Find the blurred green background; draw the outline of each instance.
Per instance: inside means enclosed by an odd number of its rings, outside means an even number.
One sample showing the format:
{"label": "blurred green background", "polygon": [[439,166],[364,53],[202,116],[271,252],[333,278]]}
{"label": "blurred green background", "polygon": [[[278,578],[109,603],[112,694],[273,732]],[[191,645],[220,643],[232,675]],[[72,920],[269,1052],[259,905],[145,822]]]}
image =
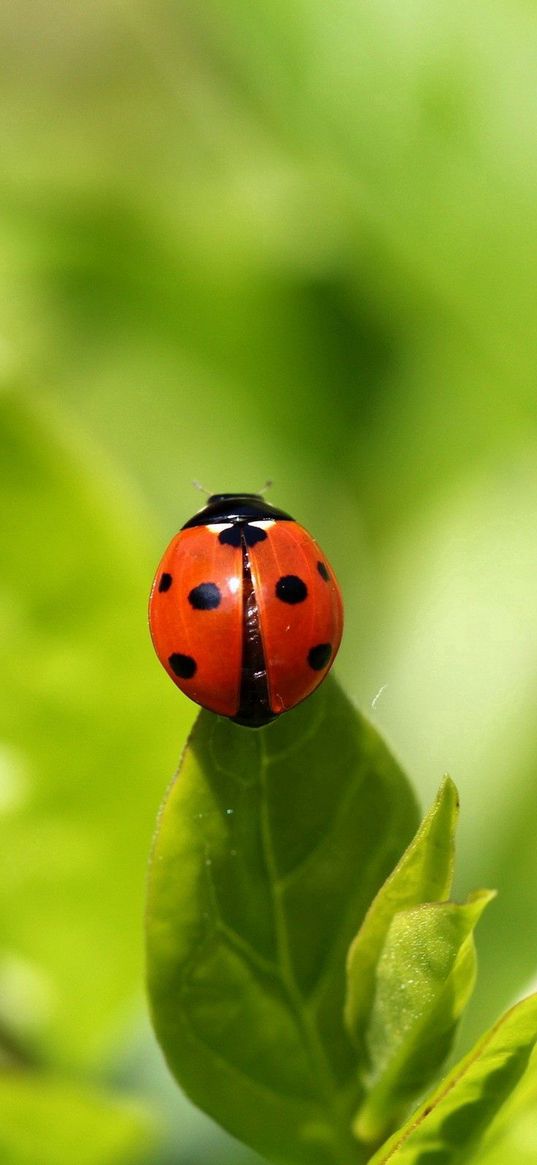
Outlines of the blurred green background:
{"label": "blurred green background", "polygon": [[160,801],[195,711],[170,683],[153,655],[146,629],[146,598],[156,562],[172,534],[202,503],[190,484],[197,477],[212,491],[256,490],[271,476],[273,500],[313,531],[341,576],[348,622],[336,672],[350,694],[386,735],[427,803],[448,770],[462,791],[458,891],[491,884],[500,894],[479,931],[480,977],[461,1047],[531,984],[537,968],[537,601],[537,11],[524,0],[370,0],[227,1],[111,0],[20,0],[0,11],[0,525],[3,691],[0,712],[0,1043],[9,1062],[36,1069],[0,1081],[0,1159],[16,1165],[151,1163],[245,1165],[258,1161],[191,1108],[170,1082],[144,1016],[142,947],[144,868]]}

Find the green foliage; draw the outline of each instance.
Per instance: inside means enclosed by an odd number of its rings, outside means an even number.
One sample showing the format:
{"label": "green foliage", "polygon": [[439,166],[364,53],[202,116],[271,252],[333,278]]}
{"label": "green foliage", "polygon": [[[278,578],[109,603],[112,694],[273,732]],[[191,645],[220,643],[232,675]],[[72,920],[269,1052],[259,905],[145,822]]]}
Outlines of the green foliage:
{"label": "green foliage", "polygon": [[171,1067],[191,1097],[232,1132],[276,1160],[324,1164],[334,1159],[363,1160],[363,1154],[351,1136],[350,1120],[362,1093],[342,1018],[345,955],[357,925],[414,827],[416,810],[406,780],[373,729],[356,714],[331,679],[312,699],[269,728],[254,733],[201,713],[163,809],[151,865],[148,907],[148,977],[155,1027]]}
{"label": "green foliage", "polygon": [[396,913],[392,921],[376,969],[376,991],[366,1036],[371,1065],[368,1094],[354,1124],[356,1135],[366,1142],[377,1143],[399,1116],[403,1116],[411,1100],[420,1095],[440,1068],[450,1049],[458,1021],[474,987],[475,977],[474,927],[492,895],[485,891],[471,896],[467,904],[443,903],[426,904]]}
{"label": "green foliage", "polygon": [[[3,436],[0,476],[3,635],[0,649],[3,673],[8,677],[0,710],[0,813],[3,819],[0,852],[0,1058],[0,1158],[16,1165],[57,1165],[74,1160],[99,1165],[137,1159],[146,1152],[149,1138],[134,1111],[69,1083],[59,1084],[37,1070],[53,1064],[68,1074],[99,1062],[129,995],[139,992],[142,973],[140,946],[144,866],[161,779],[147,780],[157,757],[162,770],[166,753],[148,741],[143,723],[155,700],[143,623],[150,557],[137,535],[126,501],[109,510],[89,471],[83,474],[66,437],[63,441],[45,416],[12,393],[0,397],[0,424]],[[132,635],[133,611],[140,624],[139,634]]]}
{"label": "green foliage", "polygon": [[[193,1100],[242,1140],[276,1161],[320,1165],[366,1162],[438,1074],[476,980],[473,930],[492,894],[481,890],[462,904],[441,900],[449,893],[453,872],[453,840],[459,799],[452,781],[446,780],[428,816],[390,874],[415,816],[405,779],[371,727],[350,707],[331,678],[312,699],[275,724],[254,734],[201,712],[162,811],[150,869],[147,918],[148,983],[155,1029],[172,1071]],[[529,1003],[521,1021],[507,1020],[492,1043],[506,1054],[499,1086],[488,1055],[490,1036],[473,1052],[460,1074],[468,1084],[452,1096],[451,1076],[423,1109],[436,1114],[436,1136],[446,1165],[457,1162],[458,1137],[451,1138],[451,1113],[465,1133],[460,1145],[473,1144],[518,1081],[537,1033],[537,1012]],[[464,1116],[476,1072],[481,1090],[468,1119]],[[345,961],[347,965],[347,998],[344,994]]]}
{"label": "green foliage", "polygon": [[8,676],[0,711],[8,821],[0,849],[0,913],[2,917],[2,948],[0,952],[0,998],[10,1003],[13,979],[18,978],[17,1003],[9,1018],[32,1011],[35,1019],[28,1039],[40,1056],[55,1055],[57,1063],[86,1062],[99,1055],[127,995],[139,991],[142,971],[139,933],[143,908],[144,868],[167,752],[148,737],[144,723],[162,701],[145,628],[145,612],[152,559],[124,505],[127,533],[121,521],[122,504],[108,514],[98,487],[80,473],[72,457],[46,421],[13,395],[0,396],[0,421],[4,442],[0,466],[0,510],[3,608],[2,671]]}
{"label": "green foliage", "polygon": [[492,1120],[480,1143],[478,1157],[479,1165],[502,1165],[506,1162],[516,1161],[518,1165],[533,1165],[537,1157],[537,1124],[535,1117],[537,1102],[537,1065],[535,1051],[530,1059],[528,1066],[520,1082]]}
{"label": "green foliage", "polygon": [[426,902],[434,902],[449,897],[453,879],[455,831],[459,808],[457,791],[453,782],[447,777],[441,788],[435,803],[424,819],[415,837],[377,894],[350,948],[348,958],[348,983],[345,1017],[348,1029],[363,1058],[368,1062],[368,1050],[363,1046],[366,1025],[373,1003],[378,962],[391,925],[397,913]]}
{"label": "green foliage", "polygon": [[94,1091],[57,1080],[18,1073],[0,1076],[0,1159],[4,1165],[63,1165],[128,1165],[136,1165],[146,1155],[152,1136],[148,1115],[139,1107],[115,1101]]}
{"label": "green foliage", "polygon": [[[428,805],[446,768],[455,775],[465,803],[458,847],[459,898],[473,885],[497,885],[498,900],[479,925],[479,984],[465,1015],[460,1054],[535,979],[537,911],[535,676],[537,672],[537,473],[536,12],[532,4],[484,0],[373,0],[372,4],[230,0],[46,4],[18,0],[1,11],[0,344],[0,407],[0,581],[2,693],[0,719],[0,1045],[49,1070],[109,1086],[111,1071],[167,1112],[166,1165],[253,1161],[168,1088],[153,1041],[142,1026],[141,943],[143,869],[156,809],[194,714],[158,670],[145,634],[145,604],[152,573],[164,544],[196,506],[192,477],[215,489],[257,488],[268,475],[275,480],[274,499],[312,529],[342,578],[348,627],[336,668],[346,690],[365,711],[382,687],[373,715],[411,772],[422,804]],[[525,1077],[470,1157],[471,1163],[537,1165],[535,1069]],[[366,1011],[351,1040],[364,1073],[374,959],[362,947]]]}
{"label": "green foliage", "polygon": [[471,932],[490,896],[486,893],[474,895],[466,906],[441,901],[450,895],[453,877],[455,829],[458,815],[458,794],[453,782],[447,778],[416,836],[376,896],[349,951],[346,1023],[363,1061],[369,1090],[355,1121],[355,1133],[365,1142],[377,1143],[408,1106],[409,1101],[420,1094],[447,1055],[461,1013],[470,996],[475,980],[475,958]]}
{"label": "green foliage", "polygon": [[429,1165],[461,1165],[469,1161],[480,1161],[478,1147],[488,1125],[514,1089],[527,1067],[529,1057],[537,1039],[537,996],[534,995],[518,1004],[481,1039],[476,1046],[448,1075],[412,1116],[406,1125],[394,1135],[371,1160],[370,1165]]}

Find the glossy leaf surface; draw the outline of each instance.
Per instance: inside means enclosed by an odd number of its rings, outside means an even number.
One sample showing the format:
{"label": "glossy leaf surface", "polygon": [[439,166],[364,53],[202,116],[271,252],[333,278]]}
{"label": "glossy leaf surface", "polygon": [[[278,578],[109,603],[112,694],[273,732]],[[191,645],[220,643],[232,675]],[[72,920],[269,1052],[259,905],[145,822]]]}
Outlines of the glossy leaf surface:
{"label": "glossy leaf surface", "polygon": [[275,1160],[313,1165],[365,1161],[366,1153],[352,1138],[350,1124],[361,1094],[352,1047],[342,1021],[345,954],[371,900],[415,829],[416,810],[404,776],[375,732],[349,704],[330,678],[313,698],[266,729],[253,733],[205,713],[200,715],[160,818],[150,873],[148,909],[148,977],[155,1029],[172,1070],[190,1097],[237,1136]]}

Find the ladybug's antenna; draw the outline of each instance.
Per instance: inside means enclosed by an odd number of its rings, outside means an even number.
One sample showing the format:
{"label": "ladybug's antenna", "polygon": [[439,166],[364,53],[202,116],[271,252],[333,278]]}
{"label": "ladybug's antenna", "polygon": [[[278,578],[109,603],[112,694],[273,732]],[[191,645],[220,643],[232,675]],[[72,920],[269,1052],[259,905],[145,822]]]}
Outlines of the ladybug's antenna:
{"label": "ladybug's antenna", "polygon": [[263,497],[271,488],[273,484],[272,480],[268,479],[265,483],[263,487],[258,491],[258,496]]}
{"label": "ladybug's antenna", "polygon": [[204,494],[208,497],[212,496],[211,495],[211,491],[206,489],[199,481],[193,479],[192,485],[198,490]]}

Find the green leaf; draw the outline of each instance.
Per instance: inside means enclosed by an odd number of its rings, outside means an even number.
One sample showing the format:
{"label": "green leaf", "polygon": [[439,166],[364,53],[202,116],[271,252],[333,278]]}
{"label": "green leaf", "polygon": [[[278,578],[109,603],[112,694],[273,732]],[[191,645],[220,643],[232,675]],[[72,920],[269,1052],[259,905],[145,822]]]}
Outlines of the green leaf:
{"label": "green leaf", "polygon": [[354,711],[331,677],[311,699],[267,728],[254,733],[204,712],[199,716],[176,780],[163,807],[150,870],[147,919],[148,981],[155,1029],[172,1071],[191,1098],[234,1134],[274,1160],[309,1165],[364,1161],[364,1152],[351,1136],[350,1123],[361,1096],[353,1049],[342,1022],[345,954],[372,898],[415,828],[416,810],[406,780],[375,731]]}
{"label": "green leaf", "polygon": [[492,1121],[485,1134],[476,1157],[476,1165],[503,1165],[514,1161],[518,1165],[537,1165],[537,1062],[534,1054],[525,1073],[509,1098]]}
{"label": "green leaf", "polygon": [[404,1115],[410,1102],[430,1084],[450,1049],[458,1021],[474,987],[476,966],[473,930],[486,905],[494,895],[486,890],[471,895],[466,904],[442,903],[421,905],[399,913],[393,918],[377,969],[377,987],[366,1037],[371,1067],[368,1082],[371,1088],[354,1125],[356,1135],[364,1141],[378,1144]]}
{"label": "green leaf", "polygon": [[53,1079],[26,1074],[0,1074],[0,1159],[3,1165],[72,1165],[133,1165],[147,1152],[152,1137],[151,1123],[146,1112],[139,1105],[106,1098],[98,1093]]}
{"label": "green leaf", "polygon": [[422,903],[439,901],[449,896],[453,875],[454,853],[454,838],[459,806],[457,790],[451,779],[447,777],[440,789],[435,802],[424,819],[416,835],[391,874],[379,890],[349,951],[347,966],[348,979],[345,1018],[348,1030],[363,1059],[367,1063],[368,1054],[365,1038],[366,1027],[373,1003],[376,981],[376,969],[389,928],[397,912]]}
{"label": "green leaf", "polygon": [[463,1165],[478,1160],[476,1153],[489,1124],[509,1097],[526,1070],[529,1057],[537,1039],[537,995],[533,995],[510,1010],[453,1069],[403,1126],[378,1151],[371,1159],[369,1165]]}

